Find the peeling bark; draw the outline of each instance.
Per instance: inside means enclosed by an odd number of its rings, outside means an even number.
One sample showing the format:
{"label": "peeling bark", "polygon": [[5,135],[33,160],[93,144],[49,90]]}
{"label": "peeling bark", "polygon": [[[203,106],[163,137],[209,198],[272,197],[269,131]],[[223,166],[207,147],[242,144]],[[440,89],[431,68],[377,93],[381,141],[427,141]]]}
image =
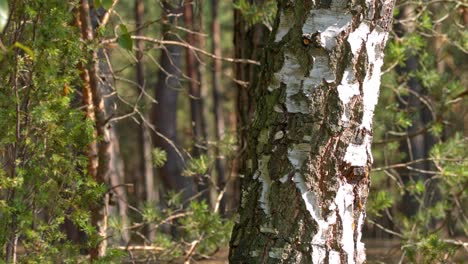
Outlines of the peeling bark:
{"label": "peeling bark", "polygon": [[369,187],[369,172],[373,160],[370,148],[372,137],[372,118],[378,95],[380,83],[380,69],[383,63],[383,53],[393,12],[394,0],[368,0],[359,2],[331,1],[283,1],[279,4],[276,22],[265,56],[262,62],[263,68],[254,96],[256,103],[255,117],[249,128],[247,152],[244,158],[244,173],[240,212],[240,219],[234,228],[231,243],[230,259],[232,263],[361,263],[365,262],[364,244],[360,242]]}

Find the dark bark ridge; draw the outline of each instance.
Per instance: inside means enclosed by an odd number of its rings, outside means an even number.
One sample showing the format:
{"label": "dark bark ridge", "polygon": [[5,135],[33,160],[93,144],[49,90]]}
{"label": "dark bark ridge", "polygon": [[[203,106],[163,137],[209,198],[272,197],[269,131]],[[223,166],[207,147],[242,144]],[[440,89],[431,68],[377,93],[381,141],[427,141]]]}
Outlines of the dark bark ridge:
{"label": "dark bark ridge", "polygon": [[371,125],[373,112],[377,99],[380,82],[380,68],[383,62],[383,51],[391,19],[394,2],[374,0],[353,3],[344,1],[323,1],[314,3],[310,1],[280,1],[277,18],[262,63],[263,67],[259,82],[254,92],[256,104],[255,117],[250,126],[247,148],[242,170],[243,183],[239,221],[235,225],[231,242],[230,259],[232,263],[361,263],[365,261],[364,245],[360,241],[369,184],[368,174],[372,163],[370,145],[372,138]]}

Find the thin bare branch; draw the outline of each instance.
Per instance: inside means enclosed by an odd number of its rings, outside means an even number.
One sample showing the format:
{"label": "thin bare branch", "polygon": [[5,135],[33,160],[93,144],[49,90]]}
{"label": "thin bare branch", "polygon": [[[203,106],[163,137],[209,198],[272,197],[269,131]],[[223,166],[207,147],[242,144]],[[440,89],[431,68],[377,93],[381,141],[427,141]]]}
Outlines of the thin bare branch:
{"label": "thin bare branch", "polygon": [[[161,40],[144,36],[131,36],[132,39],[136,40],[140,40],[160,45],[175,45],[184,47],[195,51],[212,58],[213,59],[214,59],[235,63],[245,63],[249,64],[260,65],[258,61],[246,59],[238,59],[222,57],[216,56],[213,54],[202,49],[195,47],[183,42],[166,40]],[[117,42],[117,38],[111,38],[113,39],[109,39],[101,41],[100,44],[104,45],[108,45]]]}

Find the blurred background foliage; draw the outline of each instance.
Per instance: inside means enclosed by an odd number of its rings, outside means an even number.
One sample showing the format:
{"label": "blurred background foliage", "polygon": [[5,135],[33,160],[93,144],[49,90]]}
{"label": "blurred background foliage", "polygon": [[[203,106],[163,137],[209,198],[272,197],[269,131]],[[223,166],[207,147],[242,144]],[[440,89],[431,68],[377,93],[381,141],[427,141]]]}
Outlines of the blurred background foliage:
{"label": "blurred background foliage", "polygon": [[468,186],[467,115],[467,43],[466,27],[468,20],[468,10],[465,3],[454,1],[431,2],[415,1],[399,1],[397,5],[393,30],[385,52],[385,62],[380,97],[374,120],[374,138],[373,151],[375,159],[368,210],[367,236],[382,236],[400,240],[402,253],[400,262],[423,263],[443,263],[455,261],[458,248],[466,255],[467,219],[468,194],[465,190]]}

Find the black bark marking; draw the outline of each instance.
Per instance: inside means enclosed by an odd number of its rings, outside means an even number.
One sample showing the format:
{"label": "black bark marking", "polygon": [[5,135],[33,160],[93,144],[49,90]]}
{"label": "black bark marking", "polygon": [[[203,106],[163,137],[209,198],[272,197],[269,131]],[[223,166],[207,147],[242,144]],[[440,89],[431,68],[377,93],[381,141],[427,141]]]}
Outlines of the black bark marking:
{"label": "black bark marking", "polygon": [[368,60],[366,46],[365,40],[363,40],[361,44],[361,47],[358,53],[354,67],[357,81],[358,79],[360,95],[363,96],[363,83],[365,79],[367,73],[366,68],[367,70]]}

